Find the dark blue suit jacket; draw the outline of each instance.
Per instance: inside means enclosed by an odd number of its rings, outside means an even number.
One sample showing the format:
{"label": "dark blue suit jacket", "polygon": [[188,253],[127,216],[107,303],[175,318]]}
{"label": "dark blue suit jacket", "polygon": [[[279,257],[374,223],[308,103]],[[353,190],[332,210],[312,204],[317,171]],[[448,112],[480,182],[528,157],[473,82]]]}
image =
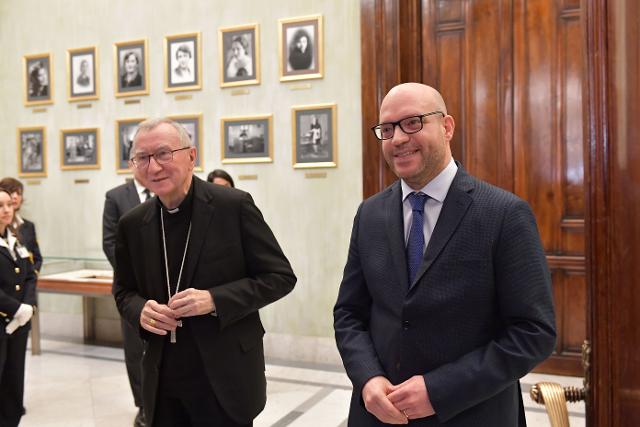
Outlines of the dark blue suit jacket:
{"label": "dark blue suit jacket", "polygon": [[408,287],[400,182],[395,183],[362,203],[355,218],[347,261],[334,312],[336,339],[347,372],[354,385],[349,426],[377,426],[382,424],[365,410],[361,397],[362,387],[372,376],[383,375],[396,385],[415,375],[423,375],[436,415],[412,422],[413,426],[515,426],[525,424],[518,380],[552,352],[556,336],[550,277],[534,217],[527,203],[510,193],[473,178],[460,166],[448,193],[416,279]]}

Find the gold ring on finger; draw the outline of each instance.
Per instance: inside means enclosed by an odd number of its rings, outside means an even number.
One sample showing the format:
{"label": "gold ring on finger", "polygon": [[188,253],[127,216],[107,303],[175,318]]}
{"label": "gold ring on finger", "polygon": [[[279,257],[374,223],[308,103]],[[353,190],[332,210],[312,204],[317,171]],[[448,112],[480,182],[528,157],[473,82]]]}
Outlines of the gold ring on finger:
{"label": "gold ring on finger", "polygon": [[156,322],[156,320],[152,318],[149,318],[148,323],[149,325],[154,326],[155,326]]}

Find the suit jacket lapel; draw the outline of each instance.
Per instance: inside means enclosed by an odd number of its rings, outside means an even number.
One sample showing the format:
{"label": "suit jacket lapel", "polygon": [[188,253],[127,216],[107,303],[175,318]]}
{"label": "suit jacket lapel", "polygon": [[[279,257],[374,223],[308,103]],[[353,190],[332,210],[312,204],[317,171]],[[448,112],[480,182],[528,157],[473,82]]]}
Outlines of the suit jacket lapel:
{"label": "suit jacket lapel", "polygon": [[191,284],[205,239],[208,238],[208,229],[213,217],[214,207],[212,206],[210,196],[206,195],[202,190],[202,186],[206,184],[194,175],[193,178],[194,194],[191,223],[192,229],[185,264],[185,275],[183,284],[179,288],[183,290],[191,286]]}
{"label": "suit jacket lapel", "polygon": [[472,197],[468,194],[473,188],[473,183],[470,176],[458,164],[458,170],[446,197],[436,225],[425,252],[423,261],[410,288],[410,291],[430,267],[443,249],[450,240],[467,211],[472,202]]}
{"label": "suit jacket lapel", "polygon": [[[157,203],[150,203],[143,220],[143,224],[140,229],[140,237],[142,244],[142,253],[138,255],[144,257],[145,261],[145,272],[148,277],[147,283],[152,284],[147,291],[149,292],[151,297],[160,303],[166,303],[168,300],[166,289],[166,281],[163,277],[164,268],[162,250],[162,240],[160,234],[160,224],[159,207]],[[159,282],[163,286],[156,286]]]}
{"label": "suit jacket lapel", "polygon": [[11,262],[15,264],[16,263],[13,258],[12,258],[8,248],[4,247],[5,246],[0,246],[0,254],[1,254],[7,257]]}
{"label": "suit jacket lapel", "polygon": [[394,266],[398,274],[401,286],[406,286],[408,279],[407,264],[404,237],[404,227],[402,205],[402,192],[399,180],[387,190],[387,195],[384,201],[384,205],[386,221],[386,231]]}

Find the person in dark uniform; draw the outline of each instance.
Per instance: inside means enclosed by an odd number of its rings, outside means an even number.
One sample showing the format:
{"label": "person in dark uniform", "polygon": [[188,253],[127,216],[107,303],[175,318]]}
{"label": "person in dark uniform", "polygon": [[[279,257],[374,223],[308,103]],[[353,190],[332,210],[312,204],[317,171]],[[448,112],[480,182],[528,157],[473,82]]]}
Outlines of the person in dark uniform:
{"label": "person in dark uniform", "polygon": [[29,251],[32,263],[33,261],[35,273],[39,274],[43,262],[43,258],[39,246],[37,239],[36,231],[34,223],[24,218],[18,213],[24,200],[23,195],[24,188],[22,183],[16,179],[11,177],[7,177],[0,180],[0,187],[4,188],[10,192],[14,206],[14,217],[12,223],[13,229],[17,231],[17,236],[22,245]]}
{"label": "person in dark uniform", "polygon": [[[132,180],[108,191],[106,196],[103,213],[103,250],[112,267],[115,269],[115,249],[117,225],[120,218],[126,213],[150,197],[149,191],[135,180]],[[135,404],[139,409],[134,422],[134,427],[142,427],[146,426],[142,400],[142,364],[143,344],[138,332],[122,317],[121,324],[126,365],[128,376],[134,399]]]}
{"label": "person in dark uniform", "polygon": [[30,320],[35,310],[36,298],[36,275],[27,250],[19,241],[11,225],[14,217],[14,206],[9,189],[0,187],[0,317],[3,321],[0,328],[0,427],[17,427],[25,410],[23,404],[25,359]]}

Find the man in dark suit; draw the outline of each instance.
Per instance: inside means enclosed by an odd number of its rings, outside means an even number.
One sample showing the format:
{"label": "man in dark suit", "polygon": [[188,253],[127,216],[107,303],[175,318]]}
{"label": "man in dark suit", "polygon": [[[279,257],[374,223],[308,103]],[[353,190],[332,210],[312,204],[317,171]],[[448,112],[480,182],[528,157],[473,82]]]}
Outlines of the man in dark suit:
{"label": "man in dark suit", "polygon": [[440,94],[434,88],[414,83],[395,86],[382,101],[379,124],[372,129],[381,141],[384,158],[400,180],[362,203],[355,217],[347,261],[334,312],[334,322],[337,344],[354,389],[350,408],[349,427],[360,427],[410,423],[419,426],[514,426],[526,424],[518,380],[552,352],[556,334],[549,273],[534,218],[529,206],[516,196],[472,177],[452,158],[450,144],[455,125]]}
{"label": "man in dark suit", "polygon": [[0,186],[11,192],[11,196],[14,206],[14,217],[12,225],[17,232],[17,236],[22,245],[29,251],[31,260],[36,274],[39,274],[43,263],[43,259],[37,239],[36,231],[34,223],[22,217],[18,212],[22,205],[24,188],[22,183],[17,179],[10,177],[5,177],[0,182]]}
{"label": "man in dark suit", "polygon": [[203,182],[192,174],[197,151],[183,127],[169,119],[152,119],[141,124],[134,139],[131,162],[136,178],[158,196],[126,213],[118,225],[116,244],[116,267],[113,291],[119,311],[131,324],[138,327],[144,340],[143,373],[143,400],[148,424],[154,426],[249,426],[266,403],[266,383],[262,339],[264,332],[257,310],[291,292],[296,280],[290,265],[249,194],[238,190]]}
{"label": "man in dark suit", "polygon": [[[120,218],[126,213],[150,197],[150,192],[137,181],[132,180],[108,191],[106,195],[103,213],[103,250],[112,267],[115,269],[115,250],[117,225]],[[142,427],[146,426],[144,414],[142,396],[142,364],[143,344],[137,328],[130,325],[125,319],[121,317],[121,326],[123,337],[123,342],[127,372],[135,404],[139,408],[134,423],[134,427]]]}

